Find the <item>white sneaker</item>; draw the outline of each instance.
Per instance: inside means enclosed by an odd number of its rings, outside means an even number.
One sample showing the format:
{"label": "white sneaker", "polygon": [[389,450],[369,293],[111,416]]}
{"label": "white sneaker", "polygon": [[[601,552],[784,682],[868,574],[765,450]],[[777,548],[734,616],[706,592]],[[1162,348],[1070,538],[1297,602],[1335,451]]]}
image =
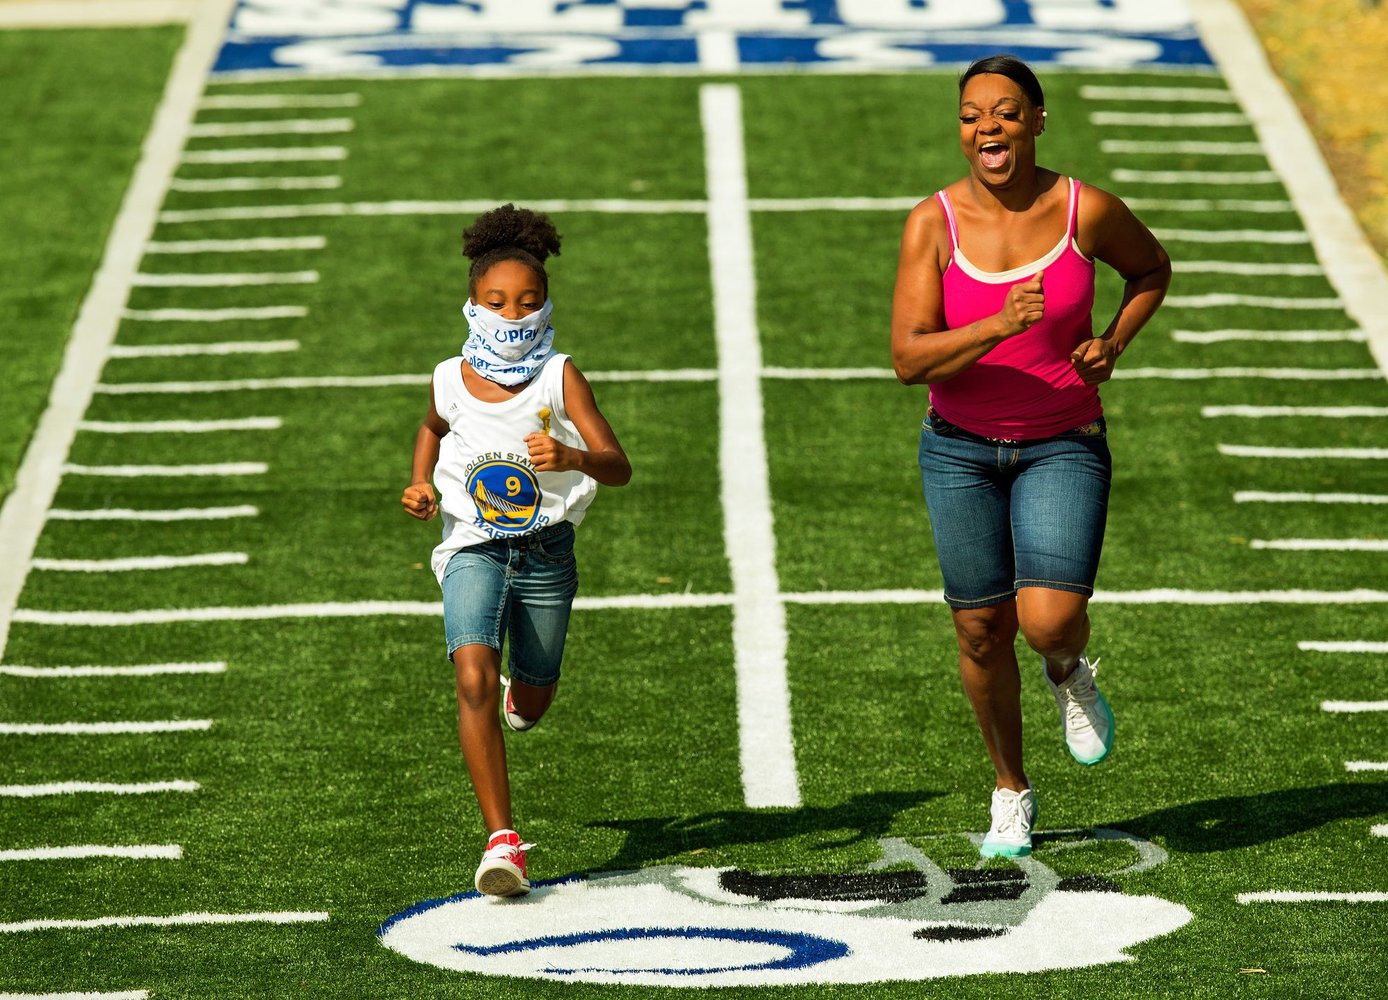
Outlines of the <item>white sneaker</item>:
{"label": "white sneaker", "polygon": [[992,795],[991,810],[992,825],[981,846],[980,853],[983,857],[1022,857],[1031,854],[1032,841],[1031,832],[1037,816],[1036,798],[1032,789],[1026,789],[1019,792],[1006,789],[995,789]]}
{"label": "white sneaker", "polygon": [[503,717],[509,729],[516,732],[523,732],[535,726],[539,720],[528,720],[515,711],[511,690],[511,682],[509,678],[503,675],[501,681],[504,689],[503,704]]}
{"label": "white sneaker", "polygon": [[518,834],[510,830],[503,830],[493,833],[475,875],[475,887],[480,894],[496,896],[517,896],[529,893],[531,886],[526,873],[526,851],[535,846],[522,842]]}
{"label": "white sneaker", "polygon": [[1113,713],[1107,701],[1097,688],[1095,682],[1099,658],[1090,661],[1082,654],[1076,667],[1069,677],[1058,685],[1052,682],[1046,673],[1046,678],[1058,705],[1066,744],[1075,760],[1087,766],[1097,764],[1110,753],[1114,739],[1115,723]]}

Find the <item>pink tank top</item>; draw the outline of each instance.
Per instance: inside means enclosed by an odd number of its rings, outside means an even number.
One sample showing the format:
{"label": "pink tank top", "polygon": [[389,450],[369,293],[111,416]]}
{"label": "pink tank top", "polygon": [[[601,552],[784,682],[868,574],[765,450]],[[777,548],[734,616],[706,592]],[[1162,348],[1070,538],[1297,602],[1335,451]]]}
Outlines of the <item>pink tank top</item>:
{"label": "pink tank top", "polygon": [[1041,321],[1002,343],[952,379],[930,384],[930,404],[948,421],[968,431],[988,437],[1022,440],[1053,436],[1097,419],[1103,414],[1097,388],[1085,384],[1075,372],[1069,358],[1076,345],[1093,337],[1091,316],[1094,298],[1094,263],[1079,251],[1075,238],[1080,181],[1071,178],[1066,231],[1059,243],[1042,258],[1006,272],[985,272],[974,266],[960,250],[957,224],[950,201],[942,189],[937,195],[949,225],[952,255],[943,277],[944,319],[948,329],[957,329],[1000,312],[1011,285],[1028,281],[1044,268],[1045,315]]}

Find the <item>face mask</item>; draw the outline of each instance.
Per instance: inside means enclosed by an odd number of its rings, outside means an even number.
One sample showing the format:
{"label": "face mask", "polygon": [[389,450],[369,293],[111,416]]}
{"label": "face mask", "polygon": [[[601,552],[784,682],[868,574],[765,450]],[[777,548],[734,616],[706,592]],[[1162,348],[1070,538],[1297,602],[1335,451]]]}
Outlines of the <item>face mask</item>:
{"label": "face mask", "polygon": [[552,352],[552,343],[555,331],[549,322],[553,304],[548,298],[540,309],[517,320],[510,320],[470,300],[463,309],[469,328],[469,336],[462,349],[463,355],[477,373],[501,385],[513,386],[531,379]]}

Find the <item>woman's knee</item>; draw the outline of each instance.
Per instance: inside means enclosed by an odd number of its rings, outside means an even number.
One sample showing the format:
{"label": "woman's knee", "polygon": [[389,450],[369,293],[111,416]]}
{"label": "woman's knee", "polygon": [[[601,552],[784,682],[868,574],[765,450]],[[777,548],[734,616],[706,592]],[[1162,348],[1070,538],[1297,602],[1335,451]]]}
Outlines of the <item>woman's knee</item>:
{"label": "woman's knee", "polygon": [[1009,602],[1001,605],[969,609],[957,609],[953,615],[957,641],[962,657],[975,663],[986,664],[1000,651],[1011,650],[1018,631],[1015,603]]}
{"label": "woman's knee", "polygon": [[1036,594],[1019,594],[1019,624],[1021,633],[1030,648],[1044,657],[1081,653],[1088,639],[1089,629],[1086,596],[1063,591],[1039,589]]}

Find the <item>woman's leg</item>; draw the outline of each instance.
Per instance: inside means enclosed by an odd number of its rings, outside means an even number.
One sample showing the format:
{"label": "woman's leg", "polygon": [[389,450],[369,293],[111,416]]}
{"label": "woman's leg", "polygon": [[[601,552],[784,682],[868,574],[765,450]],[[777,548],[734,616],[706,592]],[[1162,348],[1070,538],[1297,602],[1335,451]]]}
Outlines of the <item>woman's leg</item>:
{"label": "woman's leg", "polygon": [[978,722],[987,750],[995,768],[997,788],[1020,791],[1029,787],[1023,764],[1019,669],[1014,647],[1018,626],[1016,602],[1010,601],[986,607],[953,610],[953,618],[960,655],[960,676]]}
{"label": "woman's leg", "polygon": [[451,656],[455,666],[459,712],[459,738],[465,761],[487,830],[492,831],[512,828],[513,822],[505,749],[499,714],[500,682],[500,660],[498,651],[485,644],[471,643],[459,647]]}
{"label": "woman's leg", "polygon": [[1087,611],[1088,599],[1084,594],[1039,587],[1020,587],[1017,596],[1017,615],[1021,632],[1029,646],[1043,657],[1047,674],[1053,684],[1060,684],[1073,672],[1089,641],[1090,623]]}

